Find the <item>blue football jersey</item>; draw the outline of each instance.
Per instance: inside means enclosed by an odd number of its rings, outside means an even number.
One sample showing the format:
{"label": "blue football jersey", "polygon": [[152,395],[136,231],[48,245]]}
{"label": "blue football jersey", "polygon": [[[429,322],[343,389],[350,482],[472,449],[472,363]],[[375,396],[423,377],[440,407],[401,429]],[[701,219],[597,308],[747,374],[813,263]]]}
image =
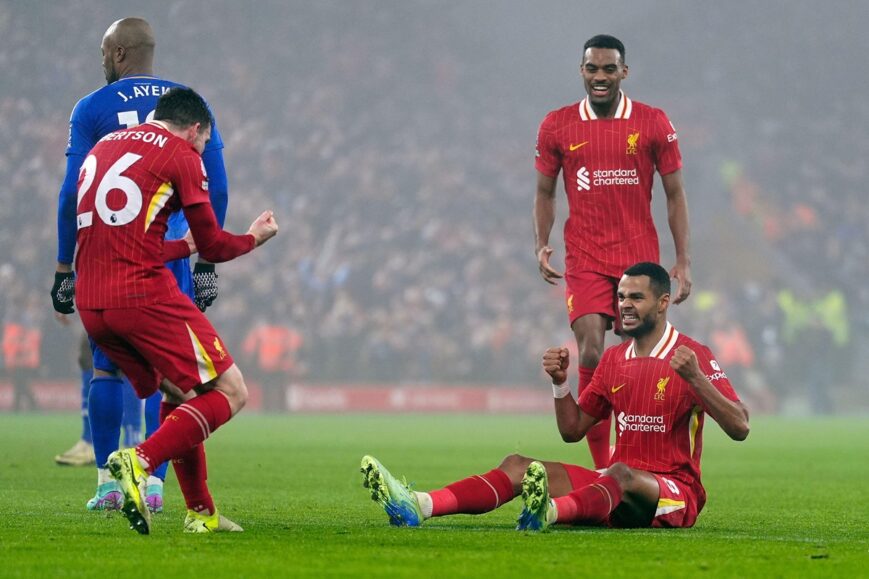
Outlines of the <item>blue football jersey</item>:
{"label": "blue football jersey", "polygon": [[[152,76],[133,76],[123,78],[84,97],[77,103],[72,112],[69,125],[69,137],[66,151],[67,159],[67,172],[60,194],[58,221],[59,241],[58,262],[71,263],[74,254],[76,227],[75,212],[77,200],[77,183],[80,166],[90,150],[106,134],[153,120],[154,111],[159,97],[173,87],[184,85]],[[203,160],[209,179],[209,189],[216,216],[222,227],[224,222],[227,203],[227,182],[222,153],[223,143],[215,120],[213,122],[211,137],[203,154]],[[182,291],[192,296],[193,287],[188,258],[166,264],[175,274]],[[178,239],[184,236],[188,228],[183,212],[177,212],[170,217],[166,239]]]}

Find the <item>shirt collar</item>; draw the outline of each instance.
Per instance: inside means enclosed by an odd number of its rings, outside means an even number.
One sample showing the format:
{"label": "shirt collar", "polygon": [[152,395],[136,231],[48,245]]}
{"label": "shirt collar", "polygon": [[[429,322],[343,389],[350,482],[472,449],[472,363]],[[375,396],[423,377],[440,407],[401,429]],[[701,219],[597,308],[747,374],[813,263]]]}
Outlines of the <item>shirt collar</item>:
{"label": "shirt collar", "polygon": [[[665,359],[674,346],[680,334],[672,325],[670,322],[667,322],[664,332],[660,340],[653,348],[649,356],[654,358]],[[625,359],[630,359],[638,357],[635,350],[635,341],[632,340],[625,353]]]}
{"label": "shirt collar", "polygon": [[[619,94],[619,101],[613,119],[629,119],[632,112],[632,101],[620,89]],[[585,121],[592,120],[597,120],[598,118],[592,107],[588,101],[588,97],[585,97],[579,104],[579,112],[581,119]]]}

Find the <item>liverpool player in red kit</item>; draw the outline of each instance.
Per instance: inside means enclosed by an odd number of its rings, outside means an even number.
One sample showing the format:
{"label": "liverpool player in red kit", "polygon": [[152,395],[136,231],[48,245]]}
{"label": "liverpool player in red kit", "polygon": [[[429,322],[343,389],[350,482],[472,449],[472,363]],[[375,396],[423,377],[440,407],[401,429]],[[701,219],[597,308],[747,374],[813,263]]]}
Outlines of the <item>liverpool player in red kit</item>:
{"label": "liverpool player in red kit", "polygon": [[590,525],[692,527],[707,498],[699,477],[704,417],[708,413],[733,440],[744,440],[749,433],[748,413],[708,348],[680,333],[666,320],[670,299],[670,276],[661,266],[644,261],[627,269],[618,284],[618,302],[623,332],[634,339],[606,350],[590,384],[576,403],[566,383],[569,363],[567,348],[549,348],[543,356],[543,369],[552,377],[557,424],[564,441],[579,442],[596,423],[615,412],[617,419],[617,435],[612,465],[601,471],[555,462],[541,462],[517,454],[506,457],[497,468],[479,476],[472,476],[430,493],[413,492],[395,478],[372,456],[362,458],[363,484],[369,488],[373,499],[383,505],[393,525],[417,526],[428,517],[460,513],[476,514],[491,511],[522,493],[525,505],[517,528],[537,530],[555,522]]}
{"label": "liverpool player in red kit", "polygon": [[[209,200],[208,183],[201,156],[210,135],[211,117],[203,98],[190,89],[172,88],[159,99],[152,122],[104,136],[84,160],[79,178],[77,215],[76,304],[87,332],[130,380],[140,398],[146,398],[160,387],[164,392],[161,427],[139,446],[115,452],[109,458],[109,469],[124,493],[124,513],[135,530],[147,535],[150,525],[149,513],[143,501],[144,483],[150,471],[171,458],[188,508],[184,531],[199,532],[242,529],[218,514],[207,488],[203,440],[245,406],[248,390],[238,368],[210,322],[181,290],[165,262],[189,255],[194,245],[202,257],[214,263],[227,261],[251,251],[275,235],[278,228],[270,210],[263,213],[253,223],[246,235],[233,235],[220,229]],[[164,242],[168,216],[181,208],[191,229],[187,240]]]}
{"label": "liverpool player in red kit", "polygon": [[[537,189],[534,207],[535,249],[542,278],[552,285],[564,276],[566,305],[579,352],[579,392],[587,386],[603,352],[605,331],[617,320],[615,288],[624,269],[639,261],[659,262],[659,242],[650,209],[654,172],[660,173],[667,200],[669,224],[675,245],[676,263],[670,274],[680,283],[673,302],[681,303],[691,290],[688,216],[677,133],[663,111],[630,99],[620,90],[620,83],[628,74],[623,43],[611,36],[598,35],[585,42],[580,72],[588,95],[583,100],[549,113],[539,127],[536,152]],[[558,173],[562,173],[570,212],[563,228],[566,248],[564,275],[551,268],[549,238],[555,217],[555,192]],[[610,419],[604,419],[586,436],[596,469],[608,466],[610,458]]]}

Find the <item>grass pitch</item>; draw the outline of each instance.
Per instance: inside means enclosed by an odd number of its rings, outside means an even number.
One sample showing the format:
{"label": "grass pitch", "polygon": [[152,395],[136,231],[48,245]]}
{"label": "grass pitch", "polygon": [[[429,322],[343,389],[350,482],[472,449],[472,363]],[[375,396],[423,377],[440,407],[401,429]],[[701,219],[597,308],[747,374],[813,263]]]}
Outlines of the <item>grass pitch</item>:
{"label": "grass pitch", "polygon": [[620,530],[559,527],[546,534],[520,533],[512,530],[522,503],[517,500],[488,515],[438,518],[417,529],[390,528],[382,511],[362,487],[358,469],[361,456],[369,452],[421,490],[435,489],[465,476],[490,470],[508,453],[590,465],[586,446],[562,444],[550,416],[259,416],[242,414],[208,441],[209,481],[219,509],[246,529],[244,534],[193,536],[182,534],[183,503],[171,470],[166,490],[167,512],[154,517],[151,536],[140,536],[129,530],[123,517],[85,512],[84,505],[95,489],[94,469],[57,467],[51,459],[75,440],[79,423],[73,415],[2,415],[0,427],[0,577],[149,577],[420,576],[512,577],[593,576],[857,577],[869,575],[869,419],[854,417],[831,419],[754,418],[750,438],[741,444],[729,441],[711,420],[706,426],[702,474],[710,499],[693,530]]}

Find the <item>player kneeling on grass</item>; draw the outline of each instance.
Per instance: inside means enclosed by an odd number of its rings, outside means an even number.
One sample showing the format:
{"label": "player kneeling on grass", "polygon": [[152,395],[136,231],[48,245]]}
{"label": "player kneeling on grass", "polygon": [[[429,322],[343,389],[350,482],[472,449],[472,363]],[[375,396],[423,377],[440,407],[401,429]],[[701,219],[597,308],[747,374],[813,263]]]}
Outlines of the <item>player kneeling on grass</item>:
{"label": "player kneeling on grass", "polygon": [[[76,304],[87,333],[129,379],[141,399],[163,388],[162,425],[142,444],[110,454],[107,465],[124,493],[123,511],[133,529],[145,535],[150,531],[150,516],[142,497],[149,472],[171,458],[188,510],[184,528],[189,533],[242,529],[217,513],[206,483],[204,440],[245,406],[248,392],[241,373],[207,318],[181,290],[164,262],[189,255],[195,248],[208,262],[227,262],[256,248],[277,234],[278,226],[270,210],[259,215],[245,235],[233,235],[220,229],[209,201],[207,176],[200,156],[210,135],[211,119],[206,103],[191,89],[172,88],[159,99],[152,122],[104,136],[85,158],[79,180],[77,217]],[[187,239],[164,242],[168,216],[181,208],[191,228]]]}
{"label": "player kneeling on grass", "polygon": [[558,428],[565,442],[579,442],[598,421],[614,414],[618,423],[615,451],[608,467],[599,471],[557,462],[544,462],[518,455],[507,456],[497,468],[427,493],[411,491],[403,481],[398,481],[372,456],[362,458],[363,485],[370,489],[372,498],[383,506],[393,526],[416,526],[429,517],[461,513],[478,514],[495,509],[521,493],[525,505],[516,526],[521,530],[541,530],[554,523],[624,527],[692,527],[707,498],[700,480],[703,418],[708,413],[733,440],[744,440],[749,434],[748,413],[708,348],[677,331],[666,319],[670,300],[670,277],[658,264],[643,262],[626,269],[618,285],[618,302],[623,331],[633,339],[606,350],[590,384],[576,403],[566,383],[569,360],[566,348],[550,348],[543,355],[543,368],[552,379]]}

